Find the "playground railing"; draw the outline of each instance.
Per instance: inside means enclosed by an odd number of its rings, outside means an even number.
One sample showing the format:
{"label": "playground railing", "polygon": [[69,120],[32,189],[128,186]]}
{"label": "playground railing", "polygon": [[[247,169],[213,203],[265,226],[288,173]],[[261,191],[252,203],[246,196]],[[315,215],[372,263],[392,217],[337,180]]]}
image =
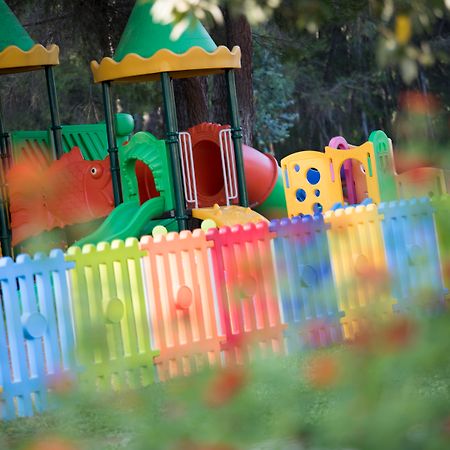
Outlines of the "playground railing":
{"label": "playground railing", "polygon": [[219,138],[221,158],[226,200],[226,204],[229,205],[238,198],[237,178],[236,169],[234,146],[231,133],[231,128],[226,128],[219,131]]}
{"label": "playground railing", "polygon": [[254,224],[209,230],[206,235],[200,230],[122,241],[70,248],[65,255],[58,249],[47,257],[39,253],[33,259],[22,254],[15,263],[11,258],[0,259],[0,284],[2,319],[0,323],[0,415],[7,420],[46,409],[48,392],[57,389],[58,383],[68,375],[102,389],[138,387],[194,372],[203,366],[241,363],[258,355],[284,351],[296,352],[308,347],[324,346],[355,337],[366,323],[392,315],[394,306],[402,312],[411,310],[415,300],[427,296],[439,305],[443,303],[444,285],[441,278],[448,256],[447,222],[450,201],[448,197],[431,201],[423,200],[340,208],[321,216],[297,218]]}
{"label": "playground railing", "polygon": [[284,322],[288,324],[286,333],[288,340],[288,346],[290,353],[305,348],[329,345],[342,339],[341,329],[339,320],[343,313],[339,310],[335,292],[326,230],[330,227],[325,224],[322,215],[298,217],[292,219],[272,220],[270,228],[276,235],[274,242],[274,254],[277,272],[279,293],[281,301]]}
{"label": "playground railing", "polygon": [[214,279],[217,291],[219,310],[219,319],[226,339],[221,348],[225,351],[225,362],[242,362],[249,358],[251,352],[258,348],[261,354],[272,351],[279,352],[284,352],[283,332],[286,327],[281,320],[275,281],[275,276],[271,244],[273,236],[269,229],[268,223],[262,222],[258,224],[237,225],[231,228],[227,227],[209,230],[206,238],[214,243],[211,251],[212,255]]}
{"label": "playground railing", "polygon": [[53,388],[64,374],[75,370],[75,363],[73,357],[74,343],[66,271],[72,264],[65,261],[63,251],[53,250],[49,257],[37,253],[33,260],[27,255],[18,255],[16,262],[7,257],[0,260],[1,319],[0,324],[0,384],[2,388],[0,399],[0,414],[2,418],[9,419],[16,417],[30,416],[47,408],[47,390]]}
{"label": "playground railing", "polygon": [[82,248],[74,247],[68,248],[67,259],[75,264],[70,271],[71,300],[73,313],[73,320],[77,342],[77,355],[81,370],[81,382],[94,383],[100,388],[111,387],[115,388],[145,386],[152,384],[155,378],[154,373],[153,359],[159,353],[152,348],[148,312],[145,297],[141,266],[141,258],[144,253],[140,251],[137,239],[130,238],[125,242],[117,240],[112,243],[101,243],[96,246],[86,245]]}
{"label": "playground railing", "polygon": [[147,296],[155,344],[159,351],[159,356],[154,359],[160,380],[164,380],[184,374],[189,374],[204,366],[220,363],[220,339],[215,318],[215,309],[213,291],[209,267],[208,250],[212,245],[205,237],[201,229],[193,232],[186,231],[155,237],[146,236],[141,239],[140,249],[144,251],[143,265]]}
{"label": "playground railing", "polygon": [[188,209],[189,208],[198,208],[197,179],[196,179],[193,153],[192,140],[189,132],[178,132],[179,138],[182,174],[185,196]]}

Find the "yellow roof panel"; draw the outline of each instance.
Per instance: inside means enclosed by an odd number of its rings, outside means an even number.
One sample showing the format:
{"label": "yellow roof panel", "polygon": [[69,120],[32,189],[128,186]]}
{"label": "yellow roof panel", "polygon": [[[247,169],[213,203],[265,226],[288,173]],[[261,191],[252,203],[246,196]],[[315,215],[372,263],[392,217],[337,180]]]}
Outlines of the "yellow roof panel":
{"label": "yellow roof panel", "polygon": [[209,52],[200,47],[193,47],[182,54],[177,54],[167,49],[161,49],[149,58],[144,58],[134,53],[127,54],[119,63],[110,57],[103,58],[101,62],[91,61],[91,67],[95,82],[111,81],[124,82],[132,82],[158,79],[158,75],[164,72],[168,72],[175,78],[183,78],[220,72],[225,69],[241,68],[241,52],[239,47],[235,46],[231,51],[226,46],[219,46],[215,51]]}
{"label": "yellow roof panel", "polygon": [[9,46],[0,52],[0,74],[4,74],[22,72],[35,70],[43,68],[45,66],[59,65],[59,47],[54,44],[47,48],[44,47],[40,44],[36,44],[30,50],[25,51],[14,45]]}

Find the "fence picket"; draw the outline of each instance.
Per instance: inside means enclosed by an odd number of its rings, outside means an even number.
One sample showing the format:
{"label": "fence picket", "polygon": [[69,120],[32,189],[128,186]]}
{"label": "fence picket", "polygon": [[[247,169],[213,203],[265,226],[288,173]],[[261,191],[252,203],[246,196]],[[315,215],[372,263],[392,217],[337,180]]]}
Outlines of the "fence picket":
{"label": "fence picket", "polygon": [[35,410],[41,412],[47,407],[47,391],[58,378],[67,372],[76,369],[72,358],[73,346],[72,322],[69,309],[60,306],[68,303],[68,291],[65,283],[66,271],[72,265],[65,262],[62,250],[53,250],[49,257],[37,253],[33,260],[27,255],[19,255],[15,263],[11,258],[1,258],[0,263],[0,282],[2,297],[1,307],[3,318],[0,322],[0,347],[4,350],[0,354],[0,380],[3,390],[1,395],[2,405],[1,416],[7,419],[32,415]]}
{"label": "fence picket", "polygon": [[259,350],[264,354],[270,351],[284,353],[284,345],[283,332],[287,325],[282,324],[278,303],[271,245],[272,235],[266,222],[255,224],[239,225],[231,228],[227,227],[209,230],[206,238],[215,244],[211,249],[215,282],[217,288],[220,322],[226,340],[222,345],[227,363],[241,362],[251,357],[251,351]]}
{"label": "fence picket", "polygon": [[342,314],[338,309],[332,274],[329,250],[326,233],[327,228],[321,215],[271,221],[270,229],[277,234],[274,240],[274,252],[284,319],[288,325],[286,333],[290,351],[297,351],[306,347],[326,346],[341,340],[341,330],[339,320]]}
{"label": "fence picket", "polygon": [[187,231],[154,237],[144,236],[141,240],[140,248],[146,252],[144,259],[144,271],[154,333],[155,344],[161,352],[155,361],[160,379],[164,380],[192,372],[203,366],[205,362],[215,364],[220,363],[220,340],[215,320],[214,301],[208,262],[208,248],[212,245],[206,240],[202,230],[196,230],[192,233]]}
{"label": "fence picket", "polygon": [[375,204],[353,206],[325,213],[325,223],[330,224],[330,228],[327,232],[336,289],[340,308],[346,315],[340,320],[343,327],[344,337],[350,339],[354,338],[364,324],[377,318],[382,318],[392,314],[392,306],[395,302],[390,294],[389,283],[389,277],[381,228],[381,217]]}
{"label": "fence picket", "polygon": [[120,389],[126,387],[146,386],[154,381],[153,359],[159,353],[151,348],[150,331],[141,270],[141,257],[145,254],[139,250],[137,239],[131,238],[125,242],[116,240],[111,244],[103,242],[95,246],[87,245],[82,248],[72,247],[68,249],[66,259],[75,263],[74,269],[70,271],[70,275],[78,358],[85,370],[81,378],[89,384],[94,380],[98,388],[109,388]]}

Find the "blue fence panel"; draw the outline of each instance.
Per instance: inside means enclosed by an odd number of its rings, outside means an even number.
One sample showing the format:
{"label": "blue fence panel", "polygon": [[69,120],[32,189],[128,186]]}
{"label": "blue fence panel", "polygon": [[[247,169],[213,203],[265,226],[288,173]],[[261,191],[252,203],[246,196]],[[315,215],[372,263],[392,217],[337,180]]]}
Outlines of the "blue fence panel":
{"label": "blue fence panel", "polygon": [[327,226],[324,222],[322,215],[317,215],[271,221],[271,231],[276,233],[274,244],[275,261],[284,321],[288,324],[287,337],[289,350],[294,351],[307,347],[325,346],[342,339],[340,320],[343,314],[339,311],[333,279],[328,243],[326,233]]}
{"label": "blue fence panel", "polygon": [[417,307],[431,309],[439,308],[444,302],[445,294],[440,265],[435,226],[433,215],[434,210],[429,198],[420,198],[379,204],[379,213],[383,216],[382,225],[388,266],[392,279],[392,293],[397,301],[396,310],[404,312],[411,310]]}
{"label": "blue fence panel", "polygon": [[62,250],[53,250],[49,256],[37,253],[33,259],[26,255],[19,255],[15,263],[10,257],[0,259],[0,287],[1,299],[0,308],[2,315],[0,322],[0,383],[2,390],[0,397],[0,416],[5,419],[11,419],[16,417],[31,416],[35,412],[43,411],[47,406],[47,389],[75,367],[73,357],[74,340],[67,282],[66,270],[73,265],[66,262]]}

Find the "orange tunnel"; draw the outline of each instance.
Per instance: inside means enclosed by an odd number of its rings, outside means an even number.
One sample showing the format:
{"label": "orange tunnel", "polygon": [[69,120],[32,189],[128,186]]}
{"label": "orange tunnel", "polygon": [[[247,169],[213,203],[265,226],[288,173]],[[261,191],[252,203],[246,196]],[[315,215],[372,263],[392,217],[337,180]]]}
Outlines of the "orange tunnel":
{"label": "orange tunnel", "polygon": [[[197,183],[196,182],[199,203],[199,207],[209,207],[215,204],[224,205],[226,201],[219,137],[219,131],[230,127],[211,123],[203,123],[188,130],[191,136],[192,141],[194,165]],[[264,211],[260,211],[263,215],[275,217],[284,215],[286,210],[283,186],[280,174],[280,168],[275,158],[243,144],[244,169],[250,206],[257,210],[262,207]],[[271,212],[263,206],[267,201],[269,204]]]}

